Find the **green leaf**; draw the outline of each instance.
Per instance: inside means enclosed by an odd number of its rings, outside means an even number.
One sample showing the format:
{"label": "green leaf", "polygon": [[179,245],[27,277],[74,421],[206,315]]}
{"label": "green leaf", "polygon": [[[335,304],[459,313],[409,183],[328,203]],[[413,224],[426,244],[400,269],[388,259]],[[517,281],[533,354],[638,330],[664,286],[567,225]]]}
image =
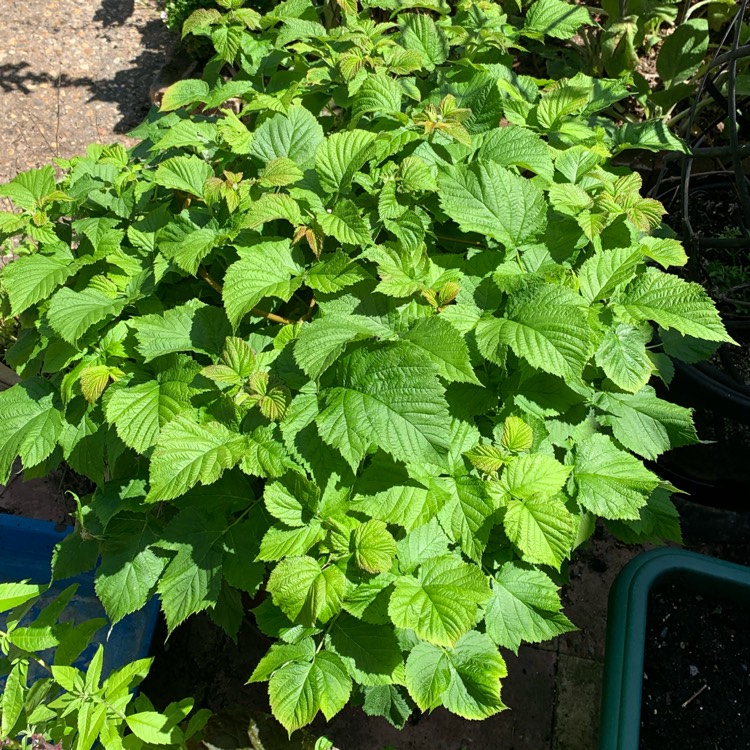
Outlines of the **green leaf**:
{"label": "green leaf", "polygon": [[216,245],[220,235],[216,229],[210,226],[204,227],[197,227],[188,222],[183,223],[171,223],[161,231],[159,235],[158,247],[162,255],[180,268],[192,275],[196,273],[201,263]]}
{"label": "green leaf", "polygon": [[355,528],[352,539],[357,567],[371,573],[387,572],[391,568],[396,550],[396,544],[385,523],[379,520],[372,519]]}
{"label": "green leaf", "polygon": [[503,167],[519,167],[524,170],[530,170],[552,181],[554,170],[550,149],[538,135],[522,127],[511,125],[507,127],[491,130],[483,140],[478,153],[478,159],[485,161],[492,161]]}
{"label": "green leaf", "polygon": [[358,585],[354,588],[349,587],[342,606],[349,613],[355,617],[371,624],[381,625],[389,623],[387,608],[391,590],[391,585],[395,577],[392,573],[384,573],[376,576]]}
{"label": "green leaf", "polygon": [[269,695],[272,711],[277,720],[291,733],[311,722],[320,709],[329,721],[346,703],[349,699],[352,683],[339,657],[332,653],[324,651],[315,655],[314,660],[308,663],[293,662],[285,665],[273,674],[269,683]]}
{"label": "green leaf", "polygon": [[533,496],[525,500],[511,500],[507,502],[504,523],[505,530],[509,540],[521,550],[524,561],[551,566],[559,570],[562,563],[571,553],[575,536],[575,525],[573,517],[562,501],[555,497],[541,497]]}
{"label": "green leaf", "polygon": [[538,105],[536,113],[540,126],[544,129],[553,131],[565,125],[565,119],[574,114],[579,114],[588,102],[591,88],[571,85],[566,82],[560,82],[551,89],[544,92]]}
{"label": "green leaf", "polygon": [[0,732],[4,738],[8,738],[23,713],[28,675],[28,660],[19,660],[13,667],[6,678],[0,706],[2,717]]}
{"label": "green leaf", "polygon": [[290,242],[285,240],[263,242],[240,250],[240,259],[228,268],[224,279],[223,296],[227,314],[235,330],[244,317],[249,312],[265,297],[275,297],[287,301],[303,281],[299,276],[303,271],[294,258]]}
{"label": "green leaf", "polygon": [[119,669],[113,671],[105,681],[104,686],[107,699],[115,699],[127,693],[130,688],[134,687],[145,679],[153,662],[153,658],[145,658],[136,660],[127,664]]}
{"label": "green leaf", "polygon": [[522,642],[539,643],[575,629],[575,627],[561,611],[561,604],[556,585],[543,571],[510,562],[503,565],[496,574],[492,586],[492,597],[485,606],[485,620],[487,633],[495,643],[516,653]]}
{"label": "green leaf", "polygon": [[158,583],[158,589],[168,628],[170,632],[191,615],[217,604],[221,588],[223,549],[222,541],[226,530],[225,520],[220,516],[195,508],[188,507],[175,516],[163,532],[163,538],[159,540],[159,546],[176,550],[175,556],[171,559]]}
{"label": "green leaf", "polygon": [[640,239],[641,244],[640,249],[646,257],[650,258],[658,263],[665,269],[674,266],[683,266],[687,264],[688,259],[683,246],[678,240],[669,238],[659,238],[646,236]]}
{"label": "green leaf", "polygon": [[506,449],[512,452],[523,452],[531,449],[533,442],[533,429],[522,419],[511,414],[504,420],[501,442]]}
{"label": "green leaf", "polygon": [[35,584],[23,583],[0,583],[0,613],[14,608],[40,595],[46,587]]}
{"label": "green leaf", "polygon": [[659,335],[665,353],[669,356],[687,363],[692,364],[708,359],[715,354],[719,347],[718,343],[684,335],[673,329],[659,329]]}
{"label": "green leaf", "polygon": [[339,249],[334,254],[325,256],[317,263],[313,265],[308,271],[305,284],[312,289],[319,292],[328,293],[337,292],[360,281],[366,277],[366,273],[361,266]]}
{"label": "green leaf", "polygon": [[605,330],[600,346],[595,354],[596,362],[616,385],[624,390],[635,393],[645,386],[652,374],[653,366],[645,346],[651,340],[651,330],[644,331],[631,325],[620,323],[615,328],[609,327]]}
{"label": "green leaf", "polygon": [[303,328],[295,343],[294,356],[300,367],[312,378],[317,380],[341,355],[349,342],[359,339],[369,338],[378,334],[382,329],[372,320],[363,316],[348,316],[330,315],[316,320]]}
{"label": "green leaf", "polygon": [[393,627],[389,625],[373,625],[344,613],[335,620],[330,631],[330,646],[344,663],[349,673],[359,684],[376,686],[400,681],[403,676],[403,659]]}
{"label": "green leaf", "polygon": [[259,177],[259,184],[264,187],[284,186],[297,182],[303,178],[303,172],[291,159],[284,157],[279,157],[268,162]]}
{"label": "green leaf", "polygon": [[475,476],[454,477],[435,479],[437,485],[444,494],[438,514],[441,524],[452,541],[459,543],[463,553],[479,563],[490,529],[484,524],[497,508],[485,490],[484,483]]}
{"label": "green leaf", "polygon": [[214,175],[212,167],[198,156],[179,156],[168,159],[159,164],[154,175],[155,184],[174,190],[185,192],[198,197],[202,197],[206,180]]}
{"label": "green leaf", "polygon": [[479,444],[464,454],[474,466],[482,472],[489,474],[499,471],[502,467],[509,459],[507,452],[493,445]]}
{"label": "green leaf", "polygon": [[30,307],[49,297],[58,286],[64,283],[71,273],[73,260],[69,253],[60,251],[49,255],[38,253],[16,259],[3,268],[2,277],[11,305],[12,315],[18,315]]}
{"label": "green leaf", "polygon": [[42,378],[35,377],[18,384],[5,391],[0,391],[0,423],[2,427],[0,434],[0,484],[7,484],[13,464],[17,456],[21,457],[25,468],[31,468],[41,463],[52,453],[62,433],[63,425],[62,413],[56,408],[57,395],[50,382]]}
{"label": "green leaf", "polygon": [[288,557],[296,557],[304,555],[316,544],[325,538],[326,532],[317,519],[312,519],[304,526],[297,528],[283,528],[276,525],[269,528],[262,540],[258,557],[260,561],[276,561]]}
{"label": "green leaf", "polygon": [[418,321],[402,336],[402,340],[409,342],[423,355],[435,364],[441,377],[450,382],[463,382],[480,384],[471,365],[468,347],[463,337],[454,327],[437,316],[433,316]]}
{"label": "green leaf", "polygon": [[691,78],[698,70],[705,58],[709,42],[708,20],[704,18],[692,18],[682,22],[665,39],[656,61],[657,71],[665,87],[668,88]]}
{"label": "green leaf", "polygon": [[637,266],[641,259],[641,253],[630,248],[619,248],[614,250],[606,250],[597,253],[582,263],[578,271],[578,276],[581,293],[586,300],[590,302],[611,297],[613,292],[631,280],[635,275]]}
{"label": "green leaf", "polygon": [[640,43],[635,39],[638,32],[638,17],[634,15],[628,15],[619,18],[619,8],[612,16],[603,31],[601,38],[601,47],[602,61],[607,74],[614,77],[627,76],[637,69],[639,62],[639,57],[634,48]]}
{"label": "green leaf", "polygon": [[601,423],[610,427],[616,439],[632,452],[653,461],[666,451],[678,447],[697,443],[698,439],[693,422],[690,409],[673,404],[656,397],[652,389],[646,388],[634,394],[600,393],[594,397],[593,402],[597,407],[609,413],[600,417]]}
{"label": "green leaf", "polygon": [[501,478],[500,485],[507,494],[517,499],[526,500],[536,497],[547,497],[557,494],[563,487],[571,471],[570,467],[563,465],[550,456],[538,453],[533,453],[520,456],[510,461],[504,470]]}
{"label": "green leaf", "polygon": [[47,314],[50,325],[66,342],[75,345],[80,337],[88,331],[92,326],[118,314],[122,310],[124,303],[113,299],[107,295],[92,288],[85,289],[79,293],[67,288],[61,288],[51,299]]}
{"label": "green leaf", "polygon": [[524,33],[532,32],[565,40],[575,35],[581,26],[591,23],[591,19],[587,10],[581,6],[561,0],[536,0],[528,10],[525,17]]}
{"label": "green leaf", "polygon": [[19,207],[31,212],[35,210],[38,203],[55,191],[55,172],[52,166],[47,165],[39,169],[34,169],[19,173],[7,184],[0,186],[0,196],[7,196]]}
{"label": "green leaf", "polygon": [[60,642],[58,637],[54,634],[52,626],[34,626],[30,627],[16,627],[9,636],[9,639],[12,644],[24,651],[41,651],[58,646]]}
{"label": "green leaf", "polygon": [[663,120],[659,120],[636,123],[626,123],[615,129],[613,140],[613,155],[628,149],[643,149],[656,152],[668,150],[690,153],[684,141],[673,135]]}
{"label": "green leaf", "polygon": [[114,383],[107,393],[105,413],[108,422],[115,425],[119,436],[127,446],[143,454],[156,442],[161,428],[178,414],[192,411],[191,396],[198,391],[190,386],[200,367],[190,357],[167,355],[155,379],[137,383]]}
{"label": "green leaf", "polygon": [[478,605],[488,599],[490,594],[486,578],[477,566],[465,563],[456,557],[449,555],[428,560],[421,565],[417,577],[405,576],[396,579],[389,605],[389,614],[396,627],[413,629],[420,638],[437,645],[452,646],[471,629],[476,620]]}
{"label": "green leaf", "polygon": [[211,37],[211,41],[216,51],[217,55],[227,63],[232,63],[235,59],[241,47],[244,33],[241,27],[233,25],[228,25],[224,26],[220,26],[212,30]]}
{"label": "green leaf", "polygon": [[405,679],[407,688],[411,697],[422,711],[429,711],[441,705],[452,678],[451,664],[449,654],[443,649],[428,643],[418,643],[410,652],[406,662]]}
{"label": "green leaf", "polygon": [[425,62],[425,66],[428,70],[432,70],[446,61],[449,53],[448,39],[443,31],[429,15],[417,13],[404,13],[399,15],[398,20],[401,37],[401,42],[406,49],[420,52]]}
{"label": "green leaf", "polygon": [[208,422],[200,425],[186,416],[178,415],[161,429],[150,463],[150,491],[146,502],[154,502],[172,499],[182,495],[198,483],[207,485],[217,481],[225,470],[235,465],[239,459],[244,442],[241,435],[231,432],[220,422]]}
{"label": "green leaf", "polygon": [[546,224],[546,205],[542,192],[532,183],[493,162],[484,163],[478,162],[470,167],[441,167],[438,178],[440,206],[464,231],[477,232],[497,240],[510,249],[542,233]]}
{"label": "green leaf", "polygon": [[363,687],[364,699],[362,710],[369,716],[377,716],[385,718],[391,725],[398,729],[403,728],[411,713],[411,706],[403,694],[403,688],[396,685],[382,685],[378,686],[367,686]]}
{"label": "green leaf", "polygon": [[161,111],[172,111],[188,105],[203,101],[209,93],[209,86],[206,82],[199,79],[186,79],[175,82],[164,91],[160,106]]}
{"label": "green leaf", "polygon": [[345,578],[340,569],[335,566],[321,567],[319,562],[311,557],[302,556],[285,558],[274,569],[269,579],[267,588],[275,604],[292,620],[312,627],[317,621],[326,622],[340,611],[344,590]]}
{"label": "green leaf", "polygon": [[472,631],[461,638],[452,650],[444,650],[428,643],[419,643],[410,653],[406,663],[406,685],[409,693],[421,710],[427,711],[441,705],[457,715],[470,720],[486,718],[505,709],[500,696],[501,686],[499,681],[507,675],[506,664],[488,635]]}
{"label": "green leaf", "polygon": [[278,669],[291,662],[310,662],[314,659],[316,651],[316,644],[312,638],[306,637],[297,643],[289,644],[273,644],[267,653],[260,661],[248,680],[248,684],[258,682],[267,681]]}
{"label": "green leaf", "polygon": [[501,347],[507,345],[519,356],[538,369],[567,378],[580,378],[582,371],[592,352],[592,332],[588,322],[585,310],[572,304],[569,291],[559,286],[545,285],[525,293],[517,293],[509,302],[506,318],[492,318],[480,320],[476,330],[477,342],[482,353],[490,359],[495,358]]}
{"label": "green leaf", "polygon": [[557,153],[555,160],[555,167],[571,183],[578,183],[581,178],[587,174],[600,163],[601,158],[598,154],[587,147],[578,145]]}
{"label": "green leaf", "polygon": [[683,334],[712,341],[733,341],[724,328],[714,304],[700,285],[650,267],[630,285],[619,301],[628,313],[638,320],[653,320],[665,329],[673,328]]}
{"label": "green leaf", "polygon": [[244,155],[251,152],[253,140],[253,134],[241,120],[231,111],[224,110],[224,117],[217,124],[217,132],[220,139],[234,154]]}
{"label": "green leaf", "polygon": [[651,493],[659,485],[660,479],[645,467],[637,458],[617,448],[607,436],[600,434],[594,434],[579,444],[573,475],[578,490],[576,498],[581,505],[592,512],[609,519],[638,519],[639,509],[645,505]]}
{"label": "green leaf", "polygon": [[663,488],[657,488],[650,496],[647,504],[640,509],[640,516],[638,520],[622,521],[608,521],[607,526],[618,539],[628,544],[642,544],[646,541],[661,544],[665,541],[672,541],[678,544],[683,544],[679,514],[670,497],[670,491]]}
{"label": "green leaf", "polygon": [[317,507],[320,493],[315,485],[298,474],[291,474],[281,480],[266,485],[264,496],[265,507],[271,515],[291,527],[301,527],[309,522]]}
{"label": "green leaf", "polygon": [[374,142],[377,137],[376,133],[356,129],[332,134],[326,138],[317,149],[315,157],[315,165],[321,185],[327,193],[339,193],[348,189],[351,185],[352,178],[374,154]]}
{"label": "green leaf", "polygon": [[126,716],[125,720],[132,733],[145,743],[156,745],[162,745],[179,744],[182,737],[182,732],[172,721],[162,714],[154,711],[144,711]]}
{"label": "green leaf", "polygon": [[153,552],[149,547],[157,538],[153,530],[144,524],[117,520],[108,527],[108,537],[102,546],[101,555],[102,559],[97,571],[95,583],[96,593],[113,625],[127,615],[140,609],[145,605],[165,566],[165,560]]}
{"label": "green leaf", "polygon": [[[370,73],[365,78],[361,86],[353,98],[352,107],[352,121],[356,123],[366,114],[379,114],[390,115],[401,112],[402,88],[397,80],[383,73]],[[328,140],[336,136],[330,136]]]}
{"label": "green leaf", "polygon": [[230,330],[224,311],[218,308],[206,305],[195,298],[182,305],[160,313],[133,318],[129,323],[136,330],[137,349],[146,362],[167,354],[184,351],[190,351],[215,356],[221,352]]}
{"label": "green leaf", "polygon": [[250,153],[265,163],[277,158],[286,157],[303,169],[312,165],[317,148],[324,139],[323,130],[314,115],[302,106],[292,106],[287,115],[279,113],[274,115],[262,123],[255,131]]}
{"label": "green leaf", "polygon": [[426,488],[410,478],[406,469],[381,453],[375,456],[359,477],[355,489],[355,495],[351,502],[353,509],[390,524],[400,525],[409,531],[428,522],[436,513],[438,506],[438,497]]}
{"label": "green leaf", "polygon": [[335,368],[325,373],[322,394],[325,406],[316,419],[320,435],[324,441],[338,450],[347,462],[355,469],[373,442],[400,461],[440,463],[440,457],[447,449],[449,442],[449,416],[443,388],[439,383],[432,365],[403,345],[380,344],[369,348],[360,348],[341,358]]}
{"label": "green leaf", "polygon": [[[411,193],[432,192],[437,191],[436,170],[424,160],[416,156],[408,156],[401,162],[399,170],[401,181],[400,187],[404,190]],[[415,18],[423,17],[424,19],[428,17],[414,15]]]}
{"label": "green leaf", "polygon": [[319,214],[317,218],[324,233],[333,237],[344,244],[367,246],[372,244],[372,238],[369,226],[363,218],[357,205],[349,199],[338,200],[333,209],[329,209],[330,213]]}
{"label": "green leaf", "polygon": [[222,573],[225,583],[239,590],[254,596],[265,579],[266,570],[263,564],[255,561],[253,554],[259,547],[259,537],[267,522],[262,510],[258,504],[253,503],[246,520],[240,523],[229,526],[224,534],[223,541],[224,545],[222,565]]}
{"label": "green leaf", "polygon": [[302,217],[298,203],[291,196],[281,193],[266,193],[249,208],[243,218],[243,227],[255,229],[268,222],[281,219],[288,221],[295,227],[302,223]]}

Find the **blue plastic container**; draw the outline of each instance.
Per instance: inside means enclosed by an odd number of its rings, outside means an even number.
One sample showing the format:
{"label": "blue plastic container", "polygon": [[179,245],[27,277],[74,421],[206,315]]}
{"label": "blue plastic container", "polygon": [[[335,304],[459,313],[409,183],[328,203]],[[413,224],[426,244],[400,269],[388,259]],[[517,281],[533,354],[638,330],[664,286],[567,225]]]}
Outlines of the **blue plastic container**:
{"label": "blue plastic container", "polygon": [[[0,582],[7,582],[27,580],[33,583],[44,584],[50,580],[52,555],[54,546],[74,530],[69,526],[57,527],[54,523],[21,517],[0,514]],[[105,626],[97,632],[92,643],[76,663],[77,668],[85,669],[99,644],[105,644],[105,658],[102,677],[130,662],[148,656],[159,611],[158,601],[152,598],[144,608],[124,618],[110,630]],[[106,614],[95,594],[93,571],[67,580],[55,582],[29,615],[29,619],[34,617],[42,607],[74,582],[80,585],[65,611],[62,619],[73,620],[78,623],[91,618],[106,618]],[[0,614],[0,627],[4,626],[4,614]]]}

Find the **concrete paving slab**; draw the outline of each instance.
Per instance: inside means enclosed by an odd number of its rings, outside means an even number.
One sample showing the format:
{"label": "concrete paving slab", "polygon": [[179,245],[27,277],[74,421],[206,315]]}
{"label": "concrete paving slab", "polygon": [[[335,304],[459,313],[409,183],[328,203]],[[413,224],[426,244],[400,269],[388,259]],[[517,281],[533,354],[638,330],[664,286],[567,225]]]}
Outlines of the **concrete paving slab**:
{"label": "concrete paving slab", "polygon": [[600,662],[561,653],[558,658],[556,681],[557,698],[554,713],[553,738],[550,750],[596,750],[598,739],[599,711],[603,666]]}
{"label": "concrete paving slab", "polygon": [[559,653],[591,660],[604,661],[607,603],[610,588],[620,570],[634,557],[646,548],[642,546],[628,546],[617,541],[606,533],[599,533],[576,552],[570,567],[570,583],[563,588],[562,597],[565,614],[579,629],[560,637],[556,642]]}
{"label": "concrete paving slab", "polygon": [[549,747],[552,740],[555,697],[555,682],[558,658],[557,653],[535,647],[521,647],[518,656],[506,655],[509,674],[504,686],[503,699],[512,711],[513,727],[511,744],[509,750],[544,750]]}
{"label": "concrete paving slab", "polygon": [[123,135],[142,120],[149,107],[148,91],[154,77],[165,61],[173,38],[160,19],[155,0],[3,0],[0,16],[0,103],[3,113],[0,123],[0,183],[8,181],[19,171],[51,163],[55,156],[67,157],[83,152],[88,143],[132,142]]}

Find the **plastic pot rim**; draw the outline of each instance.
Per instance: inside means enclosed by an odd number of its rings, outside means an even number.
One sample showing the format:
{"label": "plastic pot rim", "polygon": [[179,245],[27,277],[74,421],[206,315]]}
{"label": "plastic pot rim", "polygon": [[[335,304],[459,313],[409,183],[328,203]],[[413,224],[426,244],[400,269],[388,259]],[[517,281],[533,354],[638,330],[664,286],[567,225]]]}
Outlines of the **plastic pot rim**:
{"label": "plastic pot rim", "polygon": [[600,729],[599,750],[639,750],[641,705],[647,609],[649,593],[657,586],[675,580],[683,587],[700,593],[744,599],[750,603],[750,568],[685,550],[672,548],[660,548],[642,553],[628,563],[618,575],[609,593]]}

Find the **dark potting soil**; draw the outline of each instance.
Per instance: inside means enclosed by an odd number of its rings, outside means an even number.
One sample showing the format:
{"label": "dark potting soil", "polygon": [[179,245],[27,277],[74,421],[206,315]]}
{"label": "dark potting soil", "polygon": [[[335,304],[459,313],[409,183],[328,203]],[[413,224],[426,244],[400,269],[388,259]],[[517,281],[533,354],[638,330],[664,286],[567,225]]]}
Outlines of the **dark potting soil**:
{"label": "dark potting soil", "polygon": [[690,197],[687,216],[683,215],[679,191],[674,184],[657,191],[657,197],[662,200],[668,212],[664,220],[683,240],[688,241],[684,219],[688,220],[692,231],[695,235],[709,240],[709,245],[702,247],[700,251],[690,250],[690,257],[686,272],[688,278],[701,284],[715,301],[722,314],[729,317],[750,315],[750,252],[747,247],[718,247],[710,245],[711,240],[719,238],[742,238],[744,229],[750,224],[750,217],[744,215],[734,177],[732,173],[716,177],[709,175],[693,175],[690,184]]}
{"label": "dark potting soil", "polygon": [[750,609],[726,599],[706,598],[673,586],[651,594],[648,609],[641,721],[641,750],[746,750],[750,748]]}

